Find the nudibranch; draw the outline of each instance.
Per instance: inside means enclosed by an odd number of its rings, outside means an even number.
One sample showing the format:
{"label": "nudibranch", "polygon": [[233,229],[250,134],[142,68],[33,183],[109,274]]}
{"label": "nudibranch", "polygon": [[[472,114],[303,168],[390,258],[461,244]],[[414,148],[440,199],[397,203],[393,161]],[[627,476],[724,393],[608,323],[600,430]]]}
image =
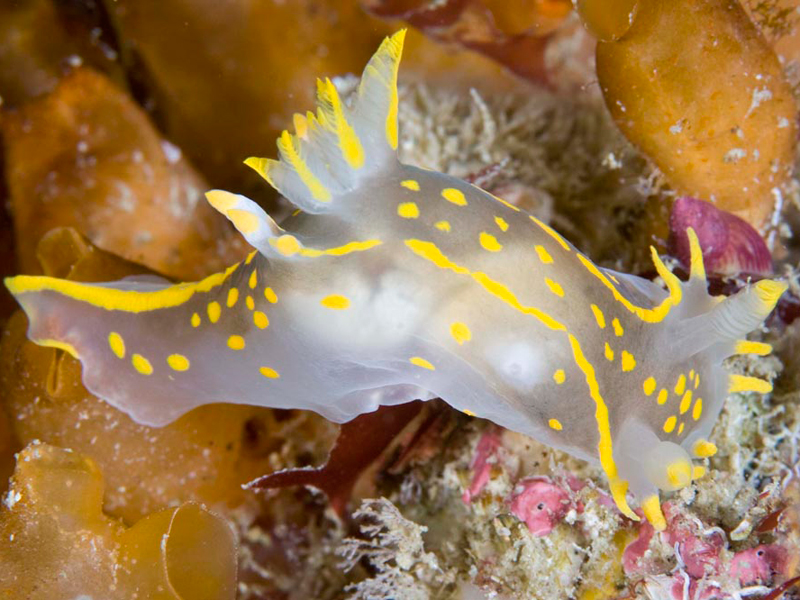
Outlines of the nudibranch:
{"label": "nudibranch", "polygon": [[397,75],[404,37],[404,30],[385,40],[368,64],[351,103],[343,102],[330,80],[318,81],[318,111],[294,117],[294,135],[286,130],[277,141],[281,160],[252,158],[245,161],[299,209],[279,227],[253,200],[216,189],[207,194],[208,201],[228,218],[255,250],[242,262],[199,282],[174,284],[154,277],[134,277],[111,283],[91,284],[38,276],[12,276],[5,283],[27,313],[32,341],[64,350],[82,362],[85,387],[143,424],[163,425],[201,404],[225,402],[311,410],[340,423],[382,406],[439,396],[453,406],[602,466],[617,506],[629,518],[639,520],[626,499],[630,491],[656,529],[665,527],[658,490],[679,490],[704,472],[693,460],[710,456],[716,449],[707,439],[728,391],[770,391],[769,382],[725,373],[720,362],[730,354],[771,352],[769,345],[743,340],[771,311],[787,285],[764,279],[725,299],[708,296],[701,250],[691,230],[691,278],[683,284],[651,250],[654,264],[667,289],[645,279],[600,268],[548,225],[510,204],[456,178],[398,162]]}

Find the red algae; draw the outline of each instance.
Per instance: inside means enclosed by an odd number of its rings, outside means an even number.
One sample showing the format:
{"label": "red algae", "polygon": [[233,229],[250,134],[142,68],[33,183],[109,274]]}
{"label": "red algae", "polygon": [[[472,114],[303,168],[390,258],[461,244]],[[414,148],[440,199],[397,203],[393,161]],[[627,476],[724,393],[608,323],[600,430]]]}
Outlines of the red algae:
{"label": "red algae", "polygon": [[686,231],[690,227],[694,229],[703,252],[704,263],[708,272],[723,275],[735,275],[742,273],[766,275],[772,273],[772,256],[762,237],[749,223],[734,215],[721,210],[708,202],[689,197],[680,197],[673,204],[669,221],[670,227],[669,250],[672,255],[677,257],[685,267],[689,268],[690,258],[689,240]]}
{"label": "red algae", "polygon": [[371,413],[364,414],[341,426],[340,432],[325,464],[316,468],[292,468],[262,476],[246,484],[247,489],[254,490],[276,489],[301,485],[321,490],[327,495],[331,506],[341,519],[347,515],[347,507],[357,481],[394,441],[404,428],[415,418],[422,408],[422,402],[412,402],[396,406],[383,406]]}

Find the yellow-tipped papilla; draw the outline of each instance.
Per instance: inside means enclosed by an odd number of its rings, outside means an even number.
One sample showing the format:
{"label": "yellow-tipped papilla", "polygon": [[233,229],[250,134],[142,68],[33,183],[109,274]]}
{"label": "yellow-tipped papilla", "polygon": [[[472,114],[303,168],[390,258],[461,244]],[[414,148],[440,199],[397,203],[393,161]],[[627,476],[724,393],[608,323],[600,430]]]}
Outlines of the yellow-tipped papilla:
{"label": "yellow-tipped papilla", "polygon": [[686,231],[689,242],[690,250],[690,277],[693,279],[706,280],[706,273],[702,250],[697,236],[693,228],[689,227]]}
{"label": "yellow-tipped papilla", "polygon": [[772,391],[773,387],[770,382],[754,377],[732,374],[729,378],[729,393],[740,392],[755,392],[764,394]]}

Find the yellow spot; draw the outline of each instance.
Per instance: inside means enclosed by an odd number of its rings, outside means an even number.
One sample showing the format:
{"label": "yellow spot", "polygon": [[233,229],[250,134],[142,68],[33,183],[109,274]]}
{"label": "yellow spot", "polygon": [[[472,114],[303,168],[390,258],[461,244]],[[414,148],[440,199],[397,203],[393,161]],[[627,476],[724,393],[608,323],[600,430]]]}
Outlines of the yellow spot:
{"label": "yellow spot", "polygon": [[419,191],[420,189],[419,183],[416,180],[411,179],[405,180],[401,182],[401,186],[407,189],[414,191]]}
{"label": "yellow spot", "polygon": [[704,439],[700,439],[696,441],[693,447],[693,454],[699,458],[708,458],[713,456],[717,453],[717,449],[716,445]]}
{"label": "yellow spot", "polygon": [[551,292],[556,295],[560,297],[564,297],[564,291],[561,285],[549,278],[545,278],[545,282]]}
{"label": "yellow spot", "polygon": [[467,409],[464,409],[462,412],[467,415],[471,417],[475,417],[476,415],[474,412]]}
{"label": "yellow spot", "polygon": [[461,191],[454,188],[446,188],[441,192],[441,196],[448,201],[459,206],[466,206],[467,202],[464,195]]}
{"label": "yellow spot", "polygon": [[699,373],[696,373],[694,379],[694,388],[696,389],[699,387],[700,383],[700,377]]}
{"label": "yellow spot", "polygon": [[253,319],[254,323],[259,329],[263,329],[267,328],[269,324],[269,320],[267,316],[264,312],[260,311],[255,311],[253,314]]}
{"label": "yellow spot", "polygon": [[258,252],[259,251],[253,251],[248,254],[245,260],[245,265],[249,265],[252,261]]}
{"label": "yellow spot", "polygon": [[337,310],[341,310],[349,308],[350,304],[350,300],[346,297],[342,295],[337,295],[333,294],[325,297],[320,301],[321,305],[328,308]]}
{"label": "yellow spot", "polygon": [[772,351],[772,346],[769,344],[758,342],[745,340],[741,340],[736,343],[735,350],[735,354],[753,354],[762,356],[770,354]]}
{"label": "yellow spot", "polygon": [[651,376],[646,379],[643,384],[643,389],[644,393],[648,396],[652,395],[655,390],[657,383],[654,377]]}
{"label": "yellow spot", "polygon": [[404,218],[413,219],[418,218],[419,214],[419,210],[417,204],[413,202],[405,202],[399,204],[397,210],[398,215]]}
{"label": "yellow spot", "polygon": [[679,460],[668,465],[666,470],[667,474],[667,478],[671,486],[675,489],[680,489],[685,487],[691,483],[692,477],[692,466],[690,462],[686,460]]}
{"label": "yellow spot", "polygon": [[692,417],[695,421],[699,420],[702,415],[702,398],[698,397],[695,402],[692,413]]}
{"label": "yellow spot", "polygon": [[255,306],[255,304],[254,300],[252,296],[248,295],[246,298],[246,305],[249,310],[254,310]]}
{"label": "yellow spot", "polygon": [[192,327],[198,327],[201,323],[201,319],[198,313],[194,312],[191,318],[191,323]]}
{"label": "yellow spot", "polygon": [[[296,209],[291,213],[292,218],[293,217],[296,217],[301,214],[303,213],[302,209],[298,209],[300,208]],[[250,263],[245,263],[248,264]]]}
{"label": "yellow spot", "polygon": [[[287,131],[283,131],[277,143],[282,159],[287,163],[293,167],[298,176],[311,193],[313,198],[321,202],[329,202],[332,196],[329,190],[321,183],[301,157],[292,135]],[[245,163],[259,171],[263,170],[257,168],[249,158]]]}
{"label": "yellow spot", "polygon": [[686,391],[681,400],[679,408],[680,414],[684,414],[688,411],[691,406],[692,400],[692,390]]}
{"label": "yellow spot", "polygon": [[632,354],[626,350],[622,350],[622,372],[628,373],[633,370],[636,366],[636,360]]}
{"label": "yellow spot", "polygon": [[458,344],[461,345],[466,342],[471,340],[472,335],[470,329],[465,323],[461,322],[453,322],[450,327],[450,331],[451,335]]}
{"label": "yellow spot", "polygon": [[615,335],[615,336],[620,337],[624,334],[624,331],[618,318],[614,318],[612,321],[612,325]]}
{"label": "yellow spot", "polygon": [[604,353],[607,360],[612,361],[614,360],[614,352],[613,350],[610,346],[608,342],[606,342],[604,346]]}
{"label": "yellow spot", "polygon": [[451,230],[451,226],[449,222],[445,220],[441,220],[441,221],[436,222],[434,226],[439,230],[445,232],[450,232]]}
{"label": "yellow spot", "polygon": [[213,301],[208,304],[207,308],[207,312],[209,319],[211,323],[216,323],[219,319],[221,315],[221,307],[219,303],[215,301]]}
{"label": "yellow spot", "polygon": [[173,370],[178,371],[187,371],[190,367],[190,362],[185,356],[178,354],[171,354],[167,359],[167,363]]}
{"label": "yellow spot", "polygon": [[226,303],[227,307],[232,307],[237,303],[239,293],[237,288],[231,288],[228,292]]}
{"label": "yellow spot", "polygon": [[695,374],[695,370],[693,369],[691,369],[689,373],[688,378],[690,381],[694,378]]}
{"label": "yellow spot", "polygon": [[229,192],[222,190],[211,190],[205,193],[205,196],[210,205],[220,213],[225,214],[232,208],[237,205],[238,201],[237,196]]}
{"label": "yellow spot", "polygon": [[571,250],[569,245],[563,237],[550,227],[535,217],[530,215],[530,219],[535,223],[559,244],[564,250],[569,251]]}
{"label": "yellow spot", "polygon": [[277,303],[278,299],[276,294],[271,287],[266,287],[264,291],[264,295],[267,301],[273,304]]}
{"label": "yellow spot", "polygon": [[554,380],[556,384],[563,384],[565,380],[565,371],[561,369],[559,369],[554,372],[553,377]]}
{"label": "yellow spot", "polygon": [[245,341],[243,337],[239,335],[231,335],[228,339],[227,343],[228,347],[234,350],[241,350],[245,348]]}
{"label": "yellow spot", "polygon": [[675,394],[680,395],[685,391],[686,383],[686,378],[684,374],[681,374],[679,377],[674,389]]}
{"label": "yellow spot", "polygon": [[746,392],[750,391],[760,393],[767,393],[771,392],[773,388],[772,384],[767,381],[752,377],[737,375],[729,375],[729,393],[738,392]]}
{"label": "yellow spot", "polygon": [[660,406],[661,405],[665,404],[668,398],[668,392],[666,389],[662,388],[659,392],[658,396],[657,397],[657,402]]}
{"label": "yellow spot", "polygon": [[606,325],[604,314],[598,306],[592,303],[590,306],[595,318],[599,328],[604,329]]}
{"label": "yellow spot", "polygon": [[661,509],[659,496],[655,494],[649,496],[642,501],[641,506],[646,519],[653,527],[657,531],[664,531],[666,528],[666,521]]}
{"label": "yellow spot", "polygon": [[540,260],[544,264],[549,264],[553,262],[553,260],[551,256],[543,246],[539,245],[535,245],[535,250]]}
{"label": "yellow spot", "polygon": [[259,229],[260,225],[258,217],[252,213],[248,211],[240,209],[231,209],[226,214],[236,228],[243,234],[250,234],[255,232]]}
{"label": "yellow spot", "polygon": [[479,238],[480,245],[486,250],[492,252],[498,252],[502,250],[502,246],[497,240],[494,236],[486,232],[481,232]]}
{"label": "yellow spot", "polygon": [[149,375],[153,373],[153,368],[150,362],[146,358],[141,355],[137,353],[132,355],[132,364],[135,369],[140,373],[145,375]]}
{"label": "yellow spot", "polygon": [[428,361],[420,357],[417,356],[409,358],[409,362],[415,365],[429,370],[435,370],[435,367]]}
{"label": "yellow spot", "polygon": [[125,345],[124,341],[122,337],[119,333],[115,332],[111,332],[108,337],[108,340],[111,351],[119,358],[122,359],[125,357]]}
{"label": "yellow spot", "polygon": [[677,422],[677,416],[671,416],[664,422],[663,429],[665,433],[671,433],[675,429]]}
{"label": "yellow spot", "polygon": [[706,472],[706,468],[701,465],[695,465],[692,469],[692,481],[700,479],[705,476]]}
{"label": "yellow spot", "polygon": [[260,367],[259,371],[263,377],[272,379],[279,378],[278,372],[271,368],[267,367]]}
{"label": "yellow spot", "polygon": [[679,436],[683,433],[685,425],[684,422],[680,422],[678,429],[677,435]]}
{"label": "yellow spot", "polygon": [[508,230],[509,226],[507,222],[501,217],[497,216],[494,217],[495,222],[500,229],[504,232]]}
{"label": "yellow spot", "polygon": [[289,234],[285,234],[275,238],[270,238],[269,242],[282,256],[291,256],[300,251],[301,245],[297,239],[297,238]]}
{"label": "yellow spot", "polygon": [[251,289],[255,289],[257,285],[258,276],[257,271],[258,270],[254,269],[251,274],[248,281],[248,284]]}
{"label": "yellow spot", "polygon": [[301,248],[299,252],[301,256],[306,257],[335,256],[342,256],[354,252],[365,251],[382,244],[381,240],[368,240],[364,241],[358,241],[350,242],[342,246],[322,250],[313,248]]}
{"label": "yellow spot", "polygon": [[562,431],[563,427],[561,423],[558,419],[553,418],[548,421],[549,426],[554,430],[558,431]]}

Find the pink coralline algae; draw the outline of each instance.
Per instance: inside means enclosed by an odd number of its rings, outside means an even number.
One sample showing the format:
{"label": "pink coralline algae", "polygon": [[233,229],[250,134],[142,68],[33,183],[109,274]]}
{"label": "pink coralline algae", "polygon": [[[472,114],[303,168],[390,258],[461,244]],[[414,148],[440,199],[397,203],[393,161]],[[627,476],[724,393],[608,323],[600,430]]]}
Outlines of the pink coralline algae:
{"label": "pink coralline algae", "polygon": [[658,543],[674,548],[679,567],[665,572],[666,566],[653,560],[647,552],[652,543],[655,531],[647,521],[640,522],[638,538],[626,547],[622,560],[625,573],[630,579],[646,579],[651,592],[656,592],[674,600],[702,600],[735,598],[718,582],[726,573],[730,578],[729,586],[768,585],[775,575],[786,576],[787,551],[777,544],[763,545],[733,553],[728,551],[724,532],[720,528],[704,527],[702,522],[685,518],[674,506],[664,503],[667,527]]}
{"label": "pink coralline algae", "polygon": [[502,430],[495,426],[490,426],[482,435],[477,445],[475,453],[471,465],[473,472],[473,477],[470,486],[462,495],[462,500],[466,503],[470,503],[474,498],[478,496],[490,479],[491,470],[493,465],[497,463],[497,452],[501,445],[500,435]]}
{"label": "pink coralline algae", "polygon": [[730,571],[732,576],[737,578],[741,585],[749,585],[767,582],[777,573],[782,573],[785,569],[788,557],[786,549],[774,544],[769,545],[760,545],[753,548],[736,553],[731,563]]}
{"label": "pink coralline algae", "polygon": [[569,495],[565,490],[557,485],[549,477],[532,477],[518,483],[511,501],[511,512],[525,523],[533,536],[547,536],[552,530],[565,516],[572,506]]}
{"label": "pink coralline algae", "polygon": [[689,266],[690,252],[686,229],[691,226],[696,233],[702,249],[706,268],[709,272],[724,275],[735,275],[740,273],[761,274],[768,274],[772,272],[771,254],[760,234],[743,219],[719,209],[710,203],[687,196],[679,198],[674,202],[670,216],[670,234],[669,245],[670,253],[678,258],[685,266]]}
{"label": "pink coralline algae", "polygon": [[708,575],[715,575],[719,572],[721,560],[720,553],[725,545],[724,533],[718,529],[712,529],[705,531],[698,531],[698,524],[690,522],[679,517],[676,511],[671,514],[670,526],[664,533],[666,542],[672,547],[677,549],[684,564],[683,570],[691,577],[698,580]]}

